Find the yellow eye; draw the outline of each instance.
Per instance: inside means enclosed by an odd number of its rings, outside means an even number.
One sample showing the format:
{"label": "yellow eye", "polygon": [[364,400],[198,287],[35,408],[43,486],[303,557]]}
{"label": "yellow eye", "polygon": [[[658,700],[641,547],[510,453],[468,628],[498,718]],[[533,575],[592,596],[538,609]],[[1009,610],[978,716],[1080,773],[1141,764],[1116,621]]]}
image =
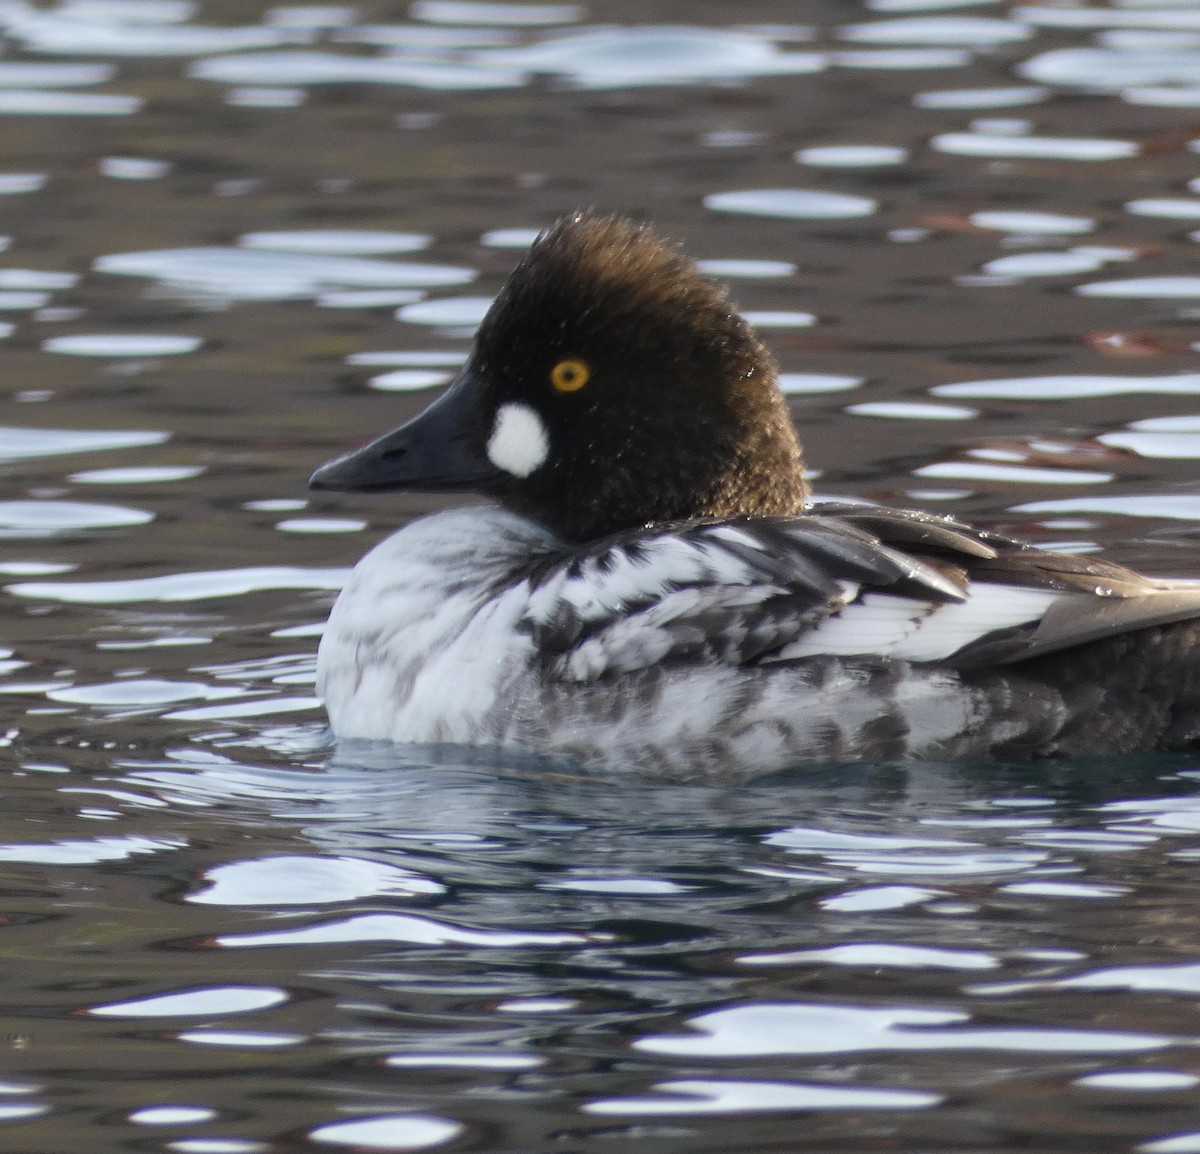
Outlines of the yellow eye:
{"label": "yellow eye", "polygon": [[588,382],[591,372],[587,363],[581,359],[573,358],[567,358],[557,363],[551,370],[549,375],[551,383],[556,390],[563,393],[573,393],[583,388]]}

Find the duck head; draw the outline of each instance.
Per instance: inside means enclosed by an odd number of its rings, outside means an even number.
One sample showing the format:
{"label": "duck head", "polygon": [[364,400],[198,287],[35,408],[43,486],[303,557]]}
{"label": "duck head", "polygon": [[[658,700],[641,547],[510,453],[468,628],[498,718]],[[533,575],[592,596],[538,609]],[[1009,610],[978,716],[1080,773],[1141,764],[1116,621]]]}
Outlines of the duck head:
{"label": "duck head", "polygon": [[539,238],[510,276],[478,330],[470,357],[453,385],[416,418],[373,442],[316,470],[310,485],[319,489],[461,491],[487,494],[568,540],[581,541],[656,521],[798,512],[807,495],[797,438],[778,387],[774,361],[720,286],[702,276],[680,250],[649,229],[620,218],[575,214],[560,221]]}

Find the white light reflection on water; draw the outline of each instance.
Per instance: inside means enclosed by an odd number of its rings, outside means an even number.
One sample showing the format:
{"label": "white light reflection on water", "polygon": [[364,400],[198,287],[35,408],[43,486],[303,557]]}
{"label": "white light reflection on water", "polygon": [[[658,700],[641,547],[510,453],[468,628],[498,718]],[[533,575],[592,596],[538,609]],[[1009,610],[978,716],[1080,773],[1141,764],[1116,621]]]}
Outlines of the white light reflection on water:
{"label": "white light reflection on water", "polygon": [[1200,1132],[1194,1132],[1174,1136],[1140,1144],[1133,1148],[1140,1154],[1200,1154]]}
{"label": "white light reflection on water", "polygon": [[231,300],[287,300],[311,298],[326,290],[341,288],[431,288],[467,284],[477,276],[474,269],[442,265],[387,261],[325,253],[280,251],[265,249],[206,247],[130,252],[98,257],[93,268],[110,274],[151,278],[184,293],[206,294]]}
{"label": "white light reflection on water", "polygon": [[[69,289],[75,286],[80,279],[77,273],[15,268],[0,269],[0,289],[51,291]],[[0,175],[0,186],[6,178]]]}
{"label": "white light reflection on water", "polygon": [[466,352],[401,350],[393,351],[382,350],[352,354],[346,358],[346,364],[369,366],[414,366],[426,368],[443,367],[456,367],[464,363],[467,358]]}
{"label": "white light reflection on water", "polygon": [[868,1008],[854,1005],[810,1004],[799,1002],[746,1005],[699,1015],[687,1021],[693,1033],[678,1035],[653,1035],[636,1040],[635,1050],[690,1058],[783,1055],[814,1055],[882,1051],[980,1050],[1069,1054],[1147,1052],[1168,1048],[1176,1040],[1167,1036],[1134,1032],[1048,1028],[967,1027],[972,1016],[964,1012],[901,1007]]}
{"label": "white light reflection on water", "polygon": [[427,895],[445,893],[445,886],[395,866],[360,858],[280,855],[224,864],[211,869],[204,874],[205,889],[188,895],[184,900],[198,904],[236,906],[304,905],[354,901],[370,897]]}
{"label": "white light reflection on water", "polygon": [[291,518],[276,523],[275,528],[281,532],[324,534],[359,532],[367,527],[367,521],[355,518],[323,518],[311,517],[309,518]]}
{"label": "white light reflection on water", "polygon": [[50,700],[73,704],[85,704],[112,708],[151,707],[198,699],[218,700],[242,695],[243,690],[210,686],[203,683],[130,678],[102,684],[72,686],[47,692],[46,697]]}
{"label": "white light reflection on water", "polygon": [[1043,981],[1000,983],[972,987],[971,993],[982,995],[1003,995],[1041,989],[1064,990],[1096,990],[1119,989],[1134,992],[1200,994],[1200,963],[1173,964],[1114,967],[1089,971],[1073,977]]}
{"label": "white light reflection on water", "polygon": [[319,254],[333,254],[347,256],[363,256],[418,251],[428,247],[432,240],[429,234],[355,229],[309,229],[305,230],[262,231],[243,234],[238,243],[244,248]]}
{"label": "white light reflection on water", "polygon": [[781,391],[788,395],[798,395],[850,391],[864,384],[866,378],[830,373],[814,373],[786,372],[780,374],[778,380]]}
{"label": "white light reflection on water", "polygon": [[1185,275],[1145,277],[1093,283],[1077,287],[1075,291],[1081,296],[1138,299],[1194,299],[1200,297],[1200,277]]}
{"label": "white light reflection on water", "polygon": [[139,97],[131,95],[48,91],[43,89],[22,90],[0,88],[0,115],[86,116],[99,117],[132,115],[142,109],[144,101]]}
{"label": "white light reflection on water", "polygon": [[1078,275],[1095,271],[1112,261],[1127,261],[1135,258],[1138,254],[1133,250],[1081,246],[1065,251],[1028,252],[1001,257],[987,262],[983,266],[983,271],[991,275],[1020,277],[1034,277]]}
{"label": "white light reflection on water", "polygon": [[67,479],[74,483],[89,484],[156,484],[191,479],[205,472],[204,466],[131,466],[89,470],[71,474]]}
{"label": "white light reflection on water", "polygon": [[[184,602],[216,598],[242,596],[252,592],[276,589],[340,589],[350,575],[350,568],[318,569],[280,566],[225,570],[171,573],[156,577],[94,582],[26,582],[7,586],[7,591],[17,596],[79,604],[122,604],[151,601]],[[0,527],[3,523],[4,503],[0,503]]]}
{"label": "white light reflection on water", "polygon": [[916,402],[868,402],[847,406],[845,411],[854,415],[889,419],[918,420],[936,420],[940,421],[972,419],[979,415],[979,411],[970,407],[944,405]]}
{"label": "white light reflection on water", "polygon": [[43,351],[65,355],[105,357],[154,357],[182,355],[196,351],[203,343],[202,338],[193,336],[162,334],[121,334],[93,333],[49,338],[42,343]]}
{"label": "white light reflection on water", "polygon": [[209,1029],[182,1031],[176,1035],[179,1040],[195,1044],[218,1046],[265,1048],[281,1047],[299,1044],[305,1040],[304,1035],[294,1034]]}
{"label": "white light reflection on water", "polygon": [[543,230],[534,228],[509,228],[491,230],[483,234],[480,238],[480,243],[487,247],[505,249],[524,249],[530,246],[537,238]]}
{"label": "white light reflection on water", "polygon": [[974,132],[970,133],[948,133],[936,136],[929,143],[934,150],[953,155],[985,158],[1044,159],[1058,161],[1099,162],[1128,158],[1138,154],[1141,146],[1136,142],[1118,140],[1016,136],[1005,133]]}
{"label": "white light reflection on water", "polygon": [[842,39],[860,43],[883,44],[907,44],[980,47],[1022,42],[1030,38],[1033,30],[1021,22],[986,17],[937,15],[906,17],[845,26],[838,32]]}
{"label": "white light reflection on water", "polygon": [[1011,511],[1022,513],[1091,513],[1133,517],[1141,517],[1186,520],[1200,520],[1200,495],[1180,494],[1156,494],[1096,495],[1090,497],[1035,501],[1013,506]]}
{"label": "white light reflection on water", "polygon": [[1097,484],[1114,480],[1114,473],[1073,469],[1040,468],[1020,465],[1010,465],[978,461],[944,461],[918,467],[912,471],[916,476],[981,481],[1008,481],[1016,483],[1043,484]]}
{"label": "white light reflection on water", "polygon": [[0,195],[18,195],[36,192],[43,189],[47,181],[46,175],[39,173],[0,173]]}
{"label": "white light reflection on water", "polygon": [[789,277],[797,273],[796,265],[790,262],[782,261],[735,259],[710,259],[697,261],[696,264],[700,271],[708,276],[731,279],[756,279]]}
{"label": "white light reflection on water", "polygon": [[8,34],[30,51],[44,54],[133,57],[184,57],[223,51],[235,51],[305,40],[304,34],[295,30],[267,26],[205,27],[194,25],[159,25],[80,18],[69,13],[45,12],[30,9],[20,14],[6,13],[1,21]]}
{"label": "white light reflection on water", "polygon": [[85,530],[130,527],[145,524],[153,520],[154,515],[147,511],[117,506],[65,501],[39,500],[0,501],[0,538],[17,538],[34,539]]}
{"label": "white light reflection on water", "polygon": [[313,697],[272,697],[243,701],[222,705],[197,707],[173,711],[162,715],[167,720],[198,721],[231,721],[269,717],[279,714],[302,712],[314,712],[322,708],[320,699]]}
{"label": "white light reflection on water", "polygon": [[808,327],[815,324],[818,318],[811,313],[787,310],[745,310],[742,315],[747,322],[758,329]]}
{"label": "white light reflection on water", "polygon": [[50,843],[18,843],[0,844],[0,862],[55,865],[93,865],[105,862],[118,862],[141,856],[183,849],[187,843],[179,839],[130,835],[105,837],[94,839],[65,839]]}
{"label": "white light reflection on water", "polygon": [[338,290],[319,293],[316,298],[317,306],[323,308],[394,308],[423,299],[425,294],[418,290],[382,289],[378,290]]}
{"label": "white light reflection on water", "polygon": [[397,319],[411,324],[473,329],[482,321],[493,301],[491,297],[470,296],[445,298],[421,302],[404,306],[397,311]]}
{"label": "white light reflection on water", "polygon": [[940,385],[929,390],[935,396],[969,399],[1025,400],[1057,400],[1141,394],[1186,395],[1200,395],[1200,373],[1178,373],[1165,375],[1133,376],[1082,374],[991,379]]}
{"label": "white light reflection on water", "polygon": [[384,1065],[391,1068],[410,1069],[439,1069],[523,1070],[539,1068],[546,1060],[536,1055],[495,1053],[424,1053],[390,1055],[384,1061]]}
{"label": "white light reflection on water", "polygon": [[225,100],[230,106],[249,108],[297,108],[307,100],[308,93],[303,89],[298,87],[270,86],[247,86],[235,86],[226,92]]}
{"label": "white light reflection on water", "polygon": [[136,181],[144,181],[160,179],[170,173],[172,167],[169,162],[148,158],[117,156],[102,157],[98,163],[98,170],[101,175],[113,179]]}
{"label": "white light reflection on water", "polygon": [[147,1107],[133,1111],[128,1116],[129,1121],[142,1125],[178,1125],[203,1122],[217,1118],[217,1112],[209,1108],[177,1105]]}
{"label": "white light reflection on water", "polygon": [[442,91],[478,91],[512,89],[523,86],[528,78],[523,72],[458,63],[388,57],[370,58],[324,51],[297,51],[293,50],[217,56],[195,62],[190,71],[192,77],[238,86],[260,87],[307,86],[352,83],[394,85]]}
{"label": "white light reflection on water", "polygon": [[911,48],[881,48],[834,52],[830,54],[830,62],[836,67],[875,71],[925,71],[933,69],[964,68],[972,62],[972,52],[956,49],[915,47]]}
{"label": "white light reflection on water", "polygon": [[582,1107],[586,1113],[605,1115],[697,1115],[773,1111],[848,1110],[903,1110],[929,1108],[943,1101],[943,1095],[928,1092],[839,1085],[694,1079],[657,1083],[651,1088],[659,1094],[680,1096],[602,1099],[586,1103]]}
{"label": "white light reflection on water", "polygon": [[840,966],[866,966],[874,968],[927,968],[972,971],[997,968],[1000,963],[994,956],[983,952],[879,943],[853,943],[817,949],[741,955],[736,960],[742,965],[760,966],[827,963]]}
{"label": "white light reflection on water", "polygon": [[515,3],[502,0],[414,0],[409,9],[409,18],[436,24],[473,24],[521,27],[543,27],[573,23],[585,18],[586,9],[583,5],[543,3]]}
{"label": "white light reflection on water", "polygon": [[1194,84],[1200,81],[1200,51],[1155,48],[1131,49],[1090,47],[1058,49],[1040,54],[1018,65],[1018,75],[1039,83],[1108,92],[1139,86]]}
{"label": "white light reflection on water", "polygon": [[716,212],[789,219],[823,220],[856,218],[874,213],[878,206],[875,200],[861,196],[817,190],[785,189],[753,189],[710,194],[703,199],[704,206]]}
{"label": "white light reflection on water", "polygon": [[336,29],[333,36],[334,42],[380,46],[392,50],[415,49],[447,50],[501,46],[515,43],[519,35],[516,31],[500,27],[462,26],[423,27],[415,24],[353,24],[348,21],[347,26]]}
{"label": "white light reflection on water", "polygon": [[0,88],[34,89],[39,88],[66,88],[83,87],[107,83],[114,78],[116,70],[112,65],[89,63],[49,63],[29,61],[0,61]]}
{"label": "white light reflection on water", "polygon": [[1127,202],[1124,207],[1132,215],[1166,219],[1176,219],[1191,220],[1200,219],[1200,198],[1158,198],[1144,198]]}
{"label": "white light reflection on water", "polygon": [[581,88],[601,89],[689,84],[754,76],[803,75],[820,71],[826,65],[823,55],[809,52],[783,52],[763,37],[723,29],[665,25],[635,27],[600,27],[562,34],[526,48],[480,50],[470,56],[477,64],[490,68],[512,69],[527,74],[554,74]]}
{"label": "white light reflection on water", "polygon": [[284,990],[267,986],[215,986],[207,988],[184,991],[124,1002],[91,1007],[84,1011],[89,1015],[99,1017],[129,1018],[192,1017],[253,1012],[281,1005],[290,999],[290,995]]}
{"label": "white light reflection on water", "polygon": [[817,168],[864,168],[887,167],[902,164],[908,159],[908,150],[901,147],[881,145],[825,145],[805,148],[797,151],[793,156],[797,163]]}
{"label": "white light reflection on water", "polygon": [[935,110],[966,110],[1017,107],[1040,103],[1046,100],[1050,90],[1039,86],[1013,86],[1011,87],[942,90],[919,93],[913,99],[914,105],[919,108]]}
{"label": "white light reflection on water", "polygon": [[1104,1072],[1083,1076],[1074,1080],[1074,1084],[1085,1088],[1118,1091],[1152,1092],[1190,1089],[1200,1084],[1200,1077],[1186,1072],[1165,1070],[1131,1070]]}
{"label": "white light reflection on water", "polygon": [[398,392],[417,391],[438,387],[445,384],[452,378],[452,374],[436,370],[418,369],[399,369],[394,371],[373,377],[368,380],[369,387],[382,391]]}
{"label": "white light reflection on water", "polygon": [[51,429],[0,426],[0,461],[20,460],[27,458],[141,447],[162,444],[170,438],[171,433],[158,431],[115,430],[110,431]]}
{"label": "white light reflection on water", "polygon": [[946,891],[924,887],[905,885],[885,885],[864,887],[829,896],[819,902],[820,907],[832,911],[850,913],[901,909],[925,903],[945,895]]}
{"label": "white light reflection on water", "polygon": [[413,1113],[382,1116],[332,1123],[313,1129],[308,1136],[312,1142],[382,1151],[423,1149],[449,1142],[465,1130],[462,1124],[431,1115]]}
{"label": "white light reflection on water", "polygon": [[1139,430],[1137,426],[1142,422],[1134,422],[1129,431],[1121,431],[1101,435],[1096,438],[1100,443],[1133,452],[1146,459],[1200,459],[1200,430],[1193,432],[1180,432]]}
{"label": "white light reflection on water", "polygon": [[585,936],[573,933],[528,931],[522,932],[469,930],[417,915],[380,913],[359,915],[295,929],[251,934],[223,935],[214,939],[214,944],[224,948],[248,948],[274,946],[319,945],[340,942],[384,941],[439,946],[454,944],[490,948],[554,948],[602,940],[604,935]]}

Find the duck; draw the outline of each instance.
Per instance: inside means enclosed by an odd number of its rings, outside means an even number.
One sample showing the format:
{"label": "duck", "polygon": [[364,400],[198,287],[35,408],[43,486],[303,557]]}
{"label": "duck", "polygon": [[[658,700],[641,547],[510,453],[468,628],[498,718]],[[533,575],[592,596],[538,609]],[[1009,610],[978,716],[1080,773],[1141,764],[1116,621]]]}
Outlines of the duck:
{"label": "duck", "polygon": [[1181,750],[1200,745],[1200,581],[1155,579],[1094,556],[1047,551],[942,515],[866,504],[814,503],[774,359],[722,287],[649,225],[582,211],[563,218],[538,237],[494,299],[454,382],[413,420],[318,468],[310,484],[319,490],[469,494],[484,498],[413,520],[365,554],[337,598],[318,649],[317,686],[336,740],[479,748],[676,781],[730,782],[816,764],[874,761],[1003,761]]}

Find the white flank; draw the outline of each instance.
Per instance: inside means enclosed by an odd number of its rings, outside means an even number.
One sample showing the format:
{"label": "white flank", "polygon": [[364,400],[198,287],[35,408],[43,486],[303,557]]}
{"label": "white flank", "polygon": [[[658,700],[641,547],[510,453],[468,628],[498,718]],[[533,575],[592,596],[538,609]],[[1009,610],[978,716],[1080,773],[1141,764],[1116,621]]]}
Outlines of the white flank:
{"label": "white flank", "polygon": [[549,451],[549,439],[544,425],[534,410],[523,404],[507,403],[500,406],[496,414],[492,433],[487,444],[487,456],[495,466],[515,476],[524,478],[529,476],[544,463]]}

